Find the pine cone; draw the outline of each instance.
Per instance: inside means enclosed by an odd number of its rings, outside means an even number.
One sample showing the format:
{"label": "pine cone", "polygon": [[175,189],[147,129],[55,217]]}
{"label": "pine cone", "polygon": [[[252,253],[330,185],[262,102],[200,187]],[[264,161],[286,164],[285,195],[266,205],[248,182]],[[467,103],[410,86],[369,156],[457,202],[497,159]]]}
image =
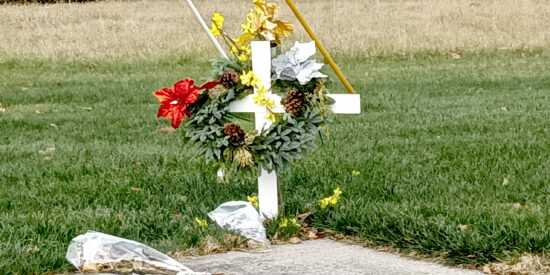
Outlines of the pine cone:
{"label": "pine cone", "polygon": [[240,144],[244,143],[246,135],[245,131],[240,127],[238,125],[232,124],[226,124],[224,125],[224,129],[223,131],[224,135],[229,136],[229,141],[233,144]]}
{"label": "pine cone", "polygon": [[301,112],[303,108],[304,104],[303,94],[296,89],[294,88],[287,88],[287,96],[285,106],[285,111],[288,113],[295,115],[299,115]]}
{"label": "pine cone", "polygon": [[240,77],[238,73],[234,70],[231,69],[226,71],[222,74],[221,79],[222,84],[225,88],[229,88],[234,86],[238,84],[240,80]]}

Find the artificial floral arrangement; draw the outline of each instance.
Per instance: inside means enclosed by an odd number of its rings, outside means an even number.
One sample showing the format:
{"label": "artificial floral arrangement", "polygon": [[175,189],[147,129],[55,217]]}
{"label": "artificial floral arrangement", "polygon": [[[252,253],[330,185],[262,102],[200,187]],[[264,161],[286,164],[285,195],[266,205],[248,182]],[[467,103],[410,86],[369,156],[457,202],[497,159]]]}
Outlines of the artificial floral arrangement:
{"label": "artificial floral arrangement", "polygon": [[[201,86],[196,86],[193,80],[185,79],[178,82],[171,88],[160,89],[153,94],[161,104],[157,117],[163,117],[171,120],[172,127],[177,128],[183,123],[186,139],[198,146],[200,154],[208,161],[213,161],[228,174],[255,176],[260,168],[270,171],[279,171],[287,167],[289,162],[302,158],[308,150],[316,147],[317,136],[321,136],[323,128],[331,119],[331,111],[329,105],[334,102],[328,97],[324,79],[327,76],[318,71],[324,66],[311,59],[316,50],[314,42],[306,43],[296,43],[289,51],[279,54],[282,41],[294,31],[291,22],[276,19],[279,10],[274,3],[267,3],[263,0],[253,0],[254,7],[249,10],[240,36],[232,38],[223,30],[224,17],[216,12],[213,16],[210,30],[215,37],[222,37],[233,55],[232,59],[221,58],[212,61],[213,71],[212,80]],[[276,103],[268,96],[268,90],[261,84],[261,80],[252,72],[250,43],[255,40],[270,41],[272,49],[272,65],[273,81],[271,91],[282,95],[281,103],[285,108],[285,113],[274,113],[272,109]],[[253,130],[247,131],[235,121],[244,120],[230,112],[229,105],[233,102],[253,93],[254,103],[265,106],[267,113],[266,117],[272,121],[272,125],[259,131]]]}

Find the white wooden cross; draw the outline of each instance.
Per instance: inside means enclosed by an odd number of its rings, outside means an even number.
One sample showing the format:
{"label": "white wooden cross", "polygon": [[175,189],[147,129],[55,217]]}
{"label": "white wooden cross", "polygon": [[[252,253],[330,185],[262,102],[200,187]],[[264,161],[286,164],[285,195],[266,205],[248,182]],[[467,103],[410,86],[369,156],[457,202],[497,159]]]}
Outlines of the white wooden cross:
{"label": "white wooden cross", "polygon": [[[274,218],[278,215],[278,197],[277,176],[275,172],[269,173],[262,168],[258,181],[258,190],[259,210],[262,216],[269,219]],[[252,57],[252,67],[253,71],[262,81],[263,86],[269,91],[271,83],[271,53],[270,42],[266,41],[253,41],[251,45]],[[256,130],[261,131],[264,127],[268,127],[272,124],[271,120],[265,118],[267,111],[265,106],[255,104],[253,100],[254,95],[250,95],[242,99],[231,103],[229,107],[231,112],[251,112],[255,113],[255,126]],[[360,114],[360,94],[329,94],[327,95],[336,101],[331,107],[333,112],[339,114]],[[265,95],[271,98],[275,103],[275,107],[271,108],[272,112],[281,113],[285,112],[284,106],[280,105],[281,97],[270,92]]]}
{"label": "white wooden cross", "polygon": [[[269,219],[274,218],[278,215],[278,199],[277,176],[275,172],[269,173],[262,169],[261,173],[258,179],[258,188],[259,210],[262,216]],[[266,41],[253,41],[251,45],[252,57],[252,65],[254,73],[261,79],[264,87],[269,90],[271,85],[271,55],[270,42]],[[230,103],[230,112],[251,112],[255,113],[255,127],[258,131],[271,125],[271,120],[265,118],[267,111],[265,107],[254,103],[253,98],[254,95],[249,95],[243,99]],[[360,94],[329,94],[327,95],[336,101],[331,107],[333,112],[339,114],[360,114]],[[186,0],[193,13],[217,49],[223,57],[228,58],[220,44],[212,34],[198,11],[191,0]],[[281,98],[278,96],[269,92],[266,96],[272,98],[276,105],[271,110],[278,113],[284,113],[284,108],[280,103]],[[223,176],[223,171],[219,170],[217,176]],[[298,10],[292,9],[296,13]],[[306,30],[310,29],[307,26]]]}

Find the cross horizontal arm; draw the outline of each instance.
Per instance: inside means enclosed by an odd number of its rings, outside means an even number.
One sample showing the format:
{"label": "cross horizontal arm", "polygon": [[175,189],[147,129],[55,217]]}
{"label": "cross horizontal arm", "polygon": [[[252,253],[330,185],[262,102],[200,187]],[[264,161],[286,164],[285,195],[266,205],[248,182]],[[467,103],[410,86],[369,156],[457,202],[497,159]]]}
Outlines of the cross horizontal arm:
{"label": "cross horizontal arm", "polygon": [[[337,114],[359,114],[361,110],[360,98],[360,94],[329,94],[327,95],[336,101],[331,107],[333,112]],[[266,107],[255,103],[254,103],[253,99],[254,95],[249,95],[244,98],[240,100],[234,101],[229,106],[231,112],[250,113],[266,113]],[[271,110],[276,113],[281,113],[285,112],[284,106],[280,104],[281,98],[279,95],[273,94],[269,94],[265,96],[268,96],[275,102],[275,106]]]}

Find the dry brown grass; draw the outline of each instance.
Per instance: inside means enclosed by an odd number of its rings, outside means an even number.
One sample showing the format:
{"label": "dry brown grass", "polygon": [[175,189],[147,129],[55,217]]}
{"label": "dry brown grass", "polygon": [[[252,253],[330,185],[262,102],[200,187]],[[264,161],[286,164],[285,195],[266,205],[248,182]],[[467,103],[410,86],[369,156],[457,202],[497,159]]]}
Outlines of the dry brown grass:
{"label": "dry brown grass", "polygon": [[[550,0],[440,0],[436,1],[416,0],[296,0],[297,5],[318,35],[331,51],[358,54],[385,54],[424,51],[447,52],[453,50],[467,51],[548,47],[550,42]],[[130,2],[110,1],[82,4],[32,5],[0,5],[0,59],[17,58],[82,60],[112,58],[153,58],[174,54],[214,51],[183,0],[143,0]],[[216,10],[222,12],[228,20],[226,24],[236,31],[250,3],[244,0],[195,0],[196,4],[204,17],[208,17]],[[300,25],[296,25],[294,40],[308,40]],[[283,10],[283,18],[294,18],[284,1],[277,0]]]}
{"label": "dry brown grass", "polygon": [[522,255],[512,260],[486,264],[482,269],[485,273],[495,274],[518,275],[537,275],[550,274],[550,258],[547,254],[541,255],[534,255],[525,253]]}

